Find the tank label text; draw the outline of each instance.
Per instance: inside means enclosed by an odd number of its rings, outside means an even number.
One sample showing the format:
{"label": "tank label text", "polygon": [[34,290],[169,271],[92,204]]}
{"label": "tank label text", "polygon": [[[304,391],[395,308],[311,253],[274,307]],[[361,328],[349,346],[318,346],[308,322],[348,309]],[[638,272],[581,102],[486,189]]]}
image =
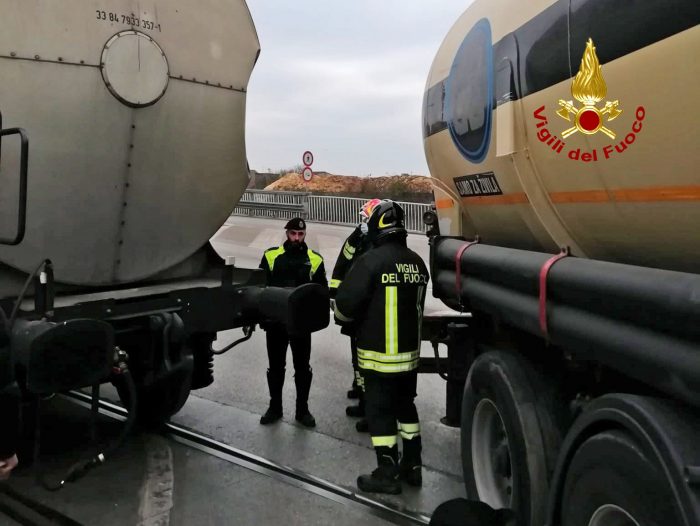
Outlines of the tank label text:
{"label": "tank label text", "polygon": [[136,29],[138,28],[148,30],[161,32],[162,31],[160,23],[155,22],[147,19],[134,16],[133,13],[125,14],[101,10],[94,10],[96,15],[95,18],[96,20],[109,23],[126,25]]}
{"label": "tank label text", "polygon": [[534,111],[533,115],[536,121],[536,136],[539,141],[549,146],[554,153],[564,155],[571,160],[585,162],[594,162],[608,160],[627,151],[636,140],[643,127],[643,122],[646,116],[646,109],[640,105],[635,112],[635,119],[628,133],[623,137],[619,137],[616,141],[601,148],[595,148],[588,150],[571,146],[567,147],[567,143],[548,130],[549,121],[545,113],[545,106],[541,106]]}
{"label": "tank label text", "polygon": [[487,196],[502,195],[503,193],[493,171],[483,173],[475,174],[454,178],[454,184],[461,197]]}

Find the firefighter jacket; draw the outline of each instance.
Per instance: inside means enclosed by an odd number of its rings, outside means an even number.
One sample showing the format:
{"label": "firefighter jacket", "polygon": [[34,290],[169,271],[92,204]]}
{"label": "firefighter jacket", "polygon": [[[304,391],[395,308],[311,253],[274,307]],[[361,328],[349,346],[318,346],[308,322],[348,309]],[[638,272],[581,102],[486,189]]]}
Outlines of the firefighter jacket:
{"label": "firefighter jacket", "polygon": [[330,294],[331,298],[335,298],[336,293],[339,286],[342,282],[352,265],[368,247],[366,240],[366,236],[363,235],[359,227],[357,227],[346,240],[337,259],[332,272],[332,276],[330,282]]}
{"label": "firefighter jacket", "polygon": [[340,320],[356,323],[358,363],[363,373],[396,374],[412,371],[418,367],[421,338],[420,334],[426,290],[429,279],[428,271],[420,256],[408,248],[404,239],[391,236],[359,257],[339,287],[336,297],[335,314]]}
{"label": "firefighter jacket", "polygon": [[305,242],[295,246],[287,240],[282,246],[267,249],[262,258],[259,267],[266,271],[267,285],[281,287],[295,287],[309,283],[317,283],[324,286],[328,285],[322,255],[308,248]]}

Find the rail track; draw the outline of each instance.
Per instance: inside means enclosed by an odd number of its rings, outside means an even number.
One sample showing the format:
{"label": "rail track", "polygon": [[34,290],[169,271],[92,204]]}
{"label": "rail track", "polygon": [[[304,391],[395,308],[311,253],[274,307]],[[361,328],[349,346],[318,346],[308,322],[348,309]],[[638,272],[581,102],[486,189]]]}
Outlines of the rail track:
{"label": "rail track", "polygon": [[[212,439],[187,428],[170,423],[164,427],[163,434],[166,438],[184,446],[218,458],[229,463],[239,466],[341,504],[360,509],[365,513],[398,525],[425,525],[429,523],[430,517],[375,500],[352,490],[293,468],[291,468]],[[99,413],[105,417],[125,421],[128,412],[122,407],[104,400],[99,400]],[[74,391],[63,396],[84,408],[90,409],[92,404],[90,395]]]}

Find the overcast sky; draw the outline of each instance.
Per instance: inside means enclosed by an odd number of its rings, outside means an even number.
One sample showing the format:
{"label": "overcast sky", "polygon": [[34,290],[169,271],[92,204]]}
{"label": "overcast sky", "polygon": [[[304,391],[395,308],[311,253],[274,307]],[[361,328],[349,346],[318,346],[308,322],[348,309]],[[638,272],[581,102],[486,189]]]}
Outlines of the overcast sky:
{"label": "overcast sky", "polygon": [[347,175],[428,174],[422,143],[421,119],[423,90],[434,57],[445,35],[471,0],[444,0],[247,0],[260,39],[261,55],[252,74],[247,101],[246,139],[250,168],[260,171],[286,169],[301,164],[302,153],[308,149],[315,154],[313,169]]}

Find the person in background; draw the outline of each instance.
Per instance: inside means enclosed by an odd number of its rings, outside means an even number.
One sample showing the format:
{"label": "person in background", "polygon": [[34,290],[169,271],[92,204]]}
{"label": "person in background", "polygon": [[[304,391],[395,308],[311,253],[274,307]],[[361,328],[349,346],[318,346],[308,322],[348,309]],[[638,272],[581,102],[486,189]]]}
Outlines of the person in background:
{"label": "person in background", "polygon": [[[374,207],[381,203],[381,199],[373,199],[366,202],[360,210],[360,223],[345,241],[334,266],[330,283],[330,295],[333,302],[338,288],[354,262],[370,247],[367,238],[367,222]],[[358,404],[346,407],[346,416],[363,418],[355,424],[358,432],[367,432],[368,426],[365,416],[364,384],[357,360],[356,327],[351,323],[344,323],[336,317],[334,322],[341,326],[341,333],[350,337],[351,359],[353,370],[353,378],[352,387],[347,394],[348,398],[358,398]]]}
{"label": "person in background", "polygon": [[[269,368],[266,372],[270,396],[270,403],[266,412],[260,419],[260,424],[267,425],[279,420],[283,417],[282,394],[285,376],[287,346],[291,347],[294,367],[297,398],[295,419],[306,427],[313,427],[317,424],[308,407],[308,398],[313,375],[310,365],[311,334],[290,335],[282,324],[265,324]],[[305,242],[306,232],[306,222],[301,218],[297,217],[290,220],[285,227],[287,238],[283,245],[266,250],[260,263],[260,268],[266,271],[267,286],[288,287],[295,287],[308,283],[316,283],[328,287],[323,259],[320,254],[308,248]]]}
{"label": "person in background", "polygon": [[[366,411],[372,443],[376,452],[378,467],[369,475],[360,475],[356,481],[361,491],[395,494],[402,493],[402,480],[413,486],[422,486],[422,473],[420,424],[415,404],[421,337],[421,328],[426,291],[429,278],[427,267],[419,255],[406,246],[407,233],[404,224],[404,212],[398,204],[388,199],[373,207],[368,222],[368,241],[373,245],[354,264],[338,288],[335,303],[335,315],[342,321],[355,323],[357,328],[357,347],[358,363],[364,379]],[[403,456],[399,464],[397,421],[403,445]]]}

